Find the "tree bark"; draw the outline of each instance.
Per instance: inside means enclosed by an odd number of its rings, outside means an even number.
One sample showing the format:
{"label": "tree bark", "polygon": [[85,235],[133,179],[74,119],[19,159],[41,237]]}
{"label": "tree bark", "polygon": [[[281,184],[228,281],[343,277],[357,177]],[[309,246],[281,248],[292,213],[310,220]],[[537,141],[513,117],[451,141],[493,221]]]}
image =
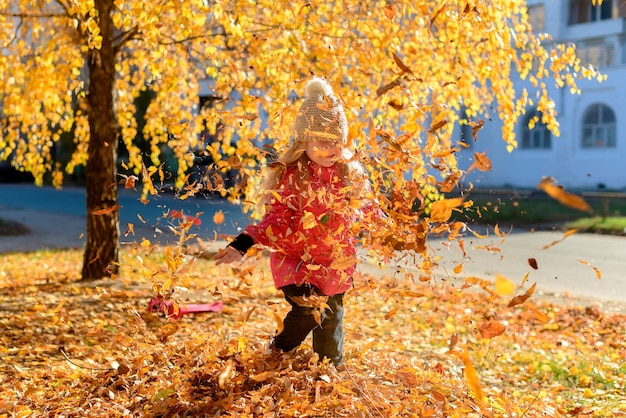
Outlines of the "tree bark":
{"label": "tree bark", "polygon": [[95,0],[95,7],[98,11],[100,32],[103,38],[101,49],[90,49],[88,58],[89,80],[88,94],[90,137],[88,148],[88,158],[86,180],[87,236],[83,259],[82,280],[95,280],[109,276],[116,270],[119,259],[119,212],[116,168],[118,133],[114,100],[115,72],[115,53],[111,13],[114,0]]}

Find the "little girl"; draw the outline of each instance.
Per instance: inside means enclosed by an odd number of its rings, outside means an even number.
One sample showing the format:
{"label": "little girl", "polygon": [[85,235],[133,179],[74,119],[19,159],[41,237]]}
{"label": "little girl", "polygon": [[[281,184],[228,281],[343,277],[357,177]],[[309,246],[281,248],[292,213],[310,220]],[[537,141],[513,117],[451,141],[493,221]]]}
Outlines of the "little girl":
{"label": "little girl", "polygon": [[[364,209],[371,209],[371,203],[362,205],[362,197],[367,183],[364,171],[346,147],[348,134],[347,121],[343,107],[334,95],[331,87],[323,79],[313,78],[305,85],[305,98],[296,117],[293,141],[284,154],[272,165],[264,185],[260,206],[265,207],[265,215],[257,225],[250,225],[225,248],[214,257],[218,264],[239,261],[253,245],[258,244],[271,248],[270,265],[275,286],[283,292],[292,309],[285,317],[283,330],[273,339],[272,346],[283,351],[289,351],[299,346],[312,330],[313,348],[320,358],[328,358],[337,366],[342,364],[344,294],[351,286],[353,274],[356,268],[356,254],[353,224]],[[324,302],[321,309],[312,306],[313,299]]]}

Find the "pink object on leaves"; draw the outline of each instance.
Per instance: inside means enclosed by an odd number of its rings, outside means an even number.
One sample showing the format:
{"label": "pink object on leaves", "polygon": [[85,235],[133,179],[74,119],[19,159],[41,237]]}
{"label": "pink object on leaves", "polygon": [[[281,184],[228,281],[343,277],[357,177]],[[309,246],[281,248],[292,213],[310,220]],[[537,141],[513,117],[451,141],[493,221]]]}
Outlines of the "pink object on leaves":
{"label": "pink object on leaves", "polygon": [[192,313],[213,312],[217,312],[221,311],[223,307],[223,303],[220,301],[204,304],[183,304],[177,305],[169,300],[165,301],[155,296],[150,301],[148,305],[149,311],[155,313],[160,312],[165,314],[169,320],[177,320],[183,315]]}

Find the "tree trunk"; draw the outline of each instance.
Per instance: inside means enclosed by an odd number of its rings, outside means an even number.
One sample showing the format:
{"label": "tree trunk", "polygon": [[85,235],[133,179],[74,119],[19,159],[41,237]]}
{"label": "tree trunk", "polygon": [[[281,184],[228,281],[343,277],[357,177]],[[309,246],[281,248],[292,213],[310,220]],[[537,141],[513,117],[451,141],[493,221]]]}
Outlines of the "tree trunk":
{"label": "tree trunk", "polygon": [[114,103],[115,63],[115,53],[111,15],[114,0],[95,0],[95,6],[98,11],[100,32],[103,38],[101,49],[90,49],[88,60],[89,78],[88,92],[90,137],[88,148],[88,158],[86,180],[87,236],[83,260],[82,280],[96,280],[111,275],[115,270],[119,260],[119,212],[116,168],[118,133]]}

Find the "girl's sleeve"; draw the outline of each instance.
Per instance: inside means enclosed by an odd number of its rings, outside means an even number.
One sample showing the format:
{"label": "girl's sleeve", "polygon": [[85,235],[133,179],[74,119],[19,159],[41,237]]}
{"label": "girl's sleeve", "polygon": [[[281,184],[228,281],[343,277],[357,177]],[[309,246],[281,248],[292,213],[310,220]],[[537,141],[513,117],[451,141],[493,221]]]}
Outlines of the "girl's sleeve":
{"label": "girl's sleeve", "polygon": [[244,255],[250,247],[256,244],[272,247],[290,233],[294,211],[295,197],[294,189],[292,185],[294,178],[293,172],[288,171],[280,185],[277,192],[272,196],[270,205],[263,219],[257,224],[247,226],[242,234],[236,237],[229,245],[241,252]]}

